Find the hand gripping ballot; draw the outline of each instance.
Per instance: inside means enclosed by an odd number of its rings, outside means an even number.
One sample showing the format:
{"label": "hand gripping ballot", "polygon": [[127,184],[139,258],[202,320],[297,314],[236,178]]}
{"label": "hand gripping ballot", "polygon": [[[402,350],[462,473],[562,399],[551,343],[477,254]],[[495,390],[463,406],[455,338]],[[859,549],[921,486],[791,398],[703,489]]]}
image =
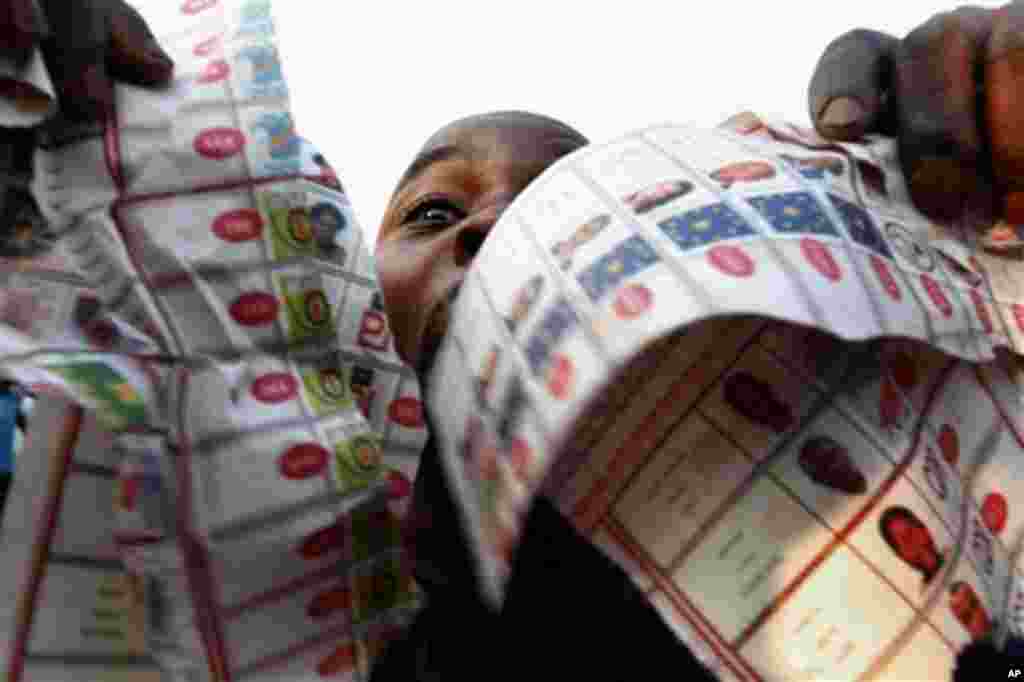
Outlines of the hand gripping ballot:
{"label": "hand gripping ballot", "polygon": [[[166,680],[279,680],[356,679],[366,673],[376,652],[414,613],[418,598],[397,528],[425,433],[415,379],[395,356],[376,288],[374,268],[351,206],[326,161],[295,132],[268,2],[261,0],[153,0],[138,4],[176,64],[176,81],[163,92],[118,85],[111,119],[102,137],[55,122],[45,128],[32,191],[55,236],[55,249],[42,260],[0,263],[0,365],[16,379],[51,395],[51,417],[68,431],[63,442],[38,438],[33,451],[50,471],[52,490],[35,489],[56,521],[56,531],[41,531],[4,560],[31,564],[16,615],[9,644],[10,679],[43,679],[55,669],[74,680],[92,674],[76,668],[83,654],[105,662],[110,675],[123,668]],[[54,624],[84,618],[97,604],[54,601],[50,577],[61,573],[83,593],[122,575],[133,586],[123,609],[139,620],[130,654],[99,626],[66,632]],[[61,546],[71,523],[91,529],[96,542]],[[76,494],[84,470],[107,492],[95,497]],[[103,447],[81,435],[83,413],[94,430],[111,434]],[[29,506],[32,490],[25,489],[14,502]]]}
{"label": "hand gripping ballot", "polygon": [[929,221],[912,207],[896,159],[896,143],[877,136],[857,145],[831,143],[804,129],[747,115],[713,132],[676,124],[652,127],[564,156],[529,185],[495,224],[467,274],[428,382],[432,422],[474,547],[484,591],[500,605],[535,494],[548,496],[580,532],[622,567],[681,641],[723,680],[814,679],[949,679],[957,651],[991,632],[998,640],[1024,627],[1024,517],[1012,502],[1024,493],[1020,359],[1024,344],[1023,269],[971,232]]}

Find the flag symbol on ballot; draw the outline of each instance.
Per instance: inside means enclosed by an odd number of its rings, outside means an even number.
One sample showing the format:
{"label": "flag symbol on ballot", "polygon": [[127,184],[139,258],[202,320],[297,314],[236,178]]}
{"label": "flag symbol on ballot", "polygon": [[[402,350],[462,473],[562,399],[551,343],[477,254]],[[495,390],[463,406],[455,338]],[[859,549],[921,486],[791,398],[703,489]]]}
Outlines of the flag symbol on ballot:
{"label": "flag symbol on ballot", "polygon": [[720,202],[698,209],[694,209],[659,222],[658,227],[684,251],[709,245],[719,241],[755,235],[754,231],[738,212]]}

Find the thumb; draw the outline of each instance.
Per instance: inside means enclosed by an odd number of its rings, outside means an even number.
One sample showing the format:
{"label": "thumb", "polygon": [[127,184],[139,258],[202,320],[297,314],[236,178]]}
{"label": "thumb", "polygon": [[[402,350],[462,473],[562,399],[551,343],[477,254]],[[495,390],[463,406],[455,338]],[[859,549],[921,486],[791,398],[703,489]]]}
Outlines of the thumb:
{"label": "thumb", "polygon": [[96,3],[77,0],[39,0],[50,27],[50,35],[39,43],[43,57],[57,92],[62,114],[73,120],[102,120],[109,108],[111,97],[110,85],[104,59],[105,45],[107,38],[107,22]]}
{"label": "thumb", "polygon": [[116,0],[110,15],[110,42],[107,60],[108,71],[113,78],[137,85],[149,86],[164,85],[172,79],[174,66],[172,61],[156,40],[147,24],[138,11],[121,0]]}
{"label": "thumb", "polygon": [[838,140],[854,140],[869,132],[888,132],[893,128],[885,103],[885,94],[888,90],[894,52],[899,43],[898,39],[885,33],[858,28],[841,36],[830,44],[820,58],[809,87],[808,100],[810,117],[817,131],[825,137]]}

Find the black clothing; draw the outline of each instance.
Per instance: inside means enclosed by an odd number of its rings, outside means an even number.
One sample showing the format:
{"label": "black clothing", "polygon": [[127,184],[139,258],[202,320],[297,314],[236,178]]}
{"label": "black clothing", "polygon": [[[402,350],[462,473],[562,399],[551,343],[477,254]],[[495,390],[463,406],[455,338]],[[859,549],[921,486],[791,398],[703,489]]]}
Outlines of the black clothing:
{"label": "black clothing", "polygon": [[717,680],[674,635],[627,574],[575,530],[550,502],[539,497],[528,516],[522,542],[514,560],[502,613],[495,613],[482,601],[477,590],[476,571],[458,511],[431,438],[422,456],[414,490],[413,513],[429,513],[430,524],[417,530],[415,545],[415,576],[427,595],[427,605],[401,639],[392,643],[378,661],[371,678],[373,682],[475,679],[552,679],[602,681],[666,678],[700,682]]}

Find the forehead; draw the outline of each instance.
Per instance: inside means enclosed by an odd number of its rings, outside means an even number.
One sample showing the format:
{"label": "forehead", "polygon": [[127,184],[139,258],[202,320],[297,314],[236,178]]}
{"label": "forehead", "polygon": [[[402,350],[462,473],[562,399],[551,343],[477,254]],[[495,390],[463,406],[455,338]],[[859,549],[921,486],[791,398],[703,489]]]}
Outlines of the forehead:
{"label": "forehead", "polygon": [[520,133],[534,136],[547,134],[564,135],[584,143],[585,139],[578,131],[556,119],[525,111],[498,111],[461,118],[448,124],[433,134],[424,145],[425,149],[441,144],[461,135],[492,131],[508,134],[514,136]]}
{"label": "forehead", "polygon": [[424,150],[443,145],[451,145],[472,153],[488,155],[501,154],[512,154],[532,156],[549,156],[555,152],[562,153],[580,146],[584,141],[571,130],[557,123],[544,120],[515,120],[493,121],[487,119],[473,122],[456,123],[440,131],[426,143]]}
{"label": "forehead", "polygon": [[443,128],[428,139],[402,177],[389,204],[379,237],[389,233],[401,208],[428,192],[454,190],[463,195],[485,190],[491,182],[508,181],[523,186],[561,157],[587,144],[586,139],[575,130],[555,120],[538,116],[513,114],[484,115],[458,121]]}
{"label": "forehead", "polygon": [[451,167],[458,163],[476,170],[499,165],[534,169],[546,167],[562,156],[585,144],[582,139],[555,125],[531,124],[465,124],[451,126],[434,135],[420,151],[402,178],[399,190],[424,175],[437,175],[438,165]]}

